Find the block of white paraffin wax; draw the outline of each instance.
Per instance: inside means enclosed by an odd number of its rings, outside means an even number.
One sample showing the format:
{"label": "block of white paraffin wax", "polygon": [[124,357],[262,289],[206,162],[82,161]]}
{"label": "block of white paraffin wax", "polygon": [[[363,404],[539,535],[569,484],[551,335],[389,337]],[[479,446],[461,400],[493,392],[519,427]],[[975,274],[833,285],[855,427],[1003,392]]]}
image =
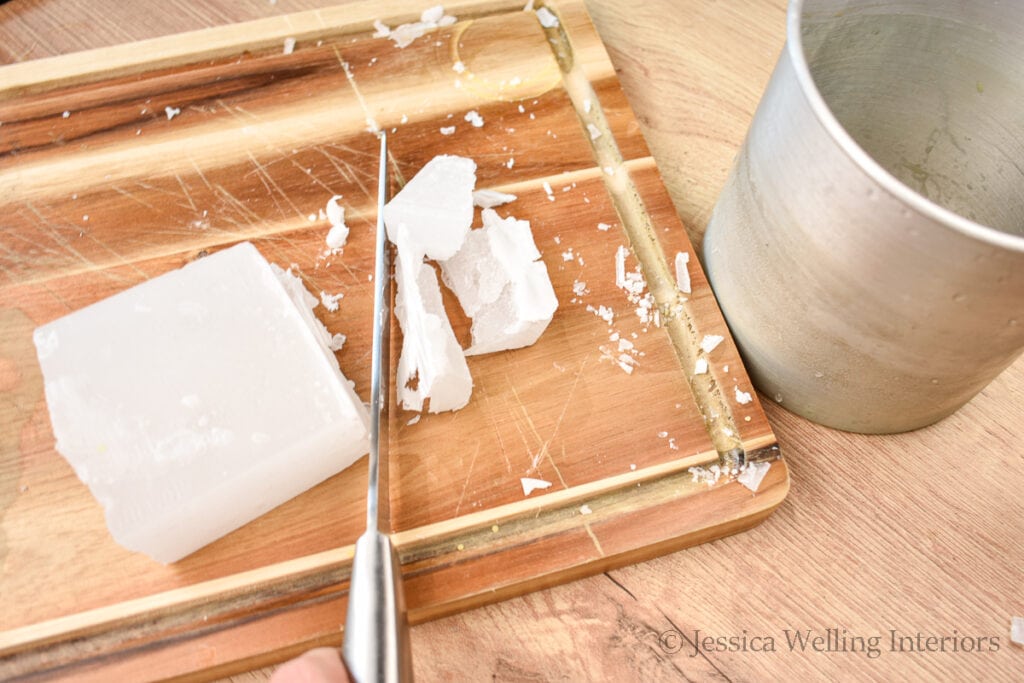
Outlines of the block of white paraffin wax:
{"label": "block of white paraffin wax", "polygon": [[501,219],[493,209],[484,209],[482,213],[483,227],[470,232],[461,250],[441,264],[445,284],[455,293],[467,315],[472,318],[472,344],[465,352],[467,356],[525,347],[534,343],[550,323],[558,304],[546,267],[534,242],[529,222],[511,217]]}
{"label": "block of white paraffin wax", "polygon": [[34,333],[57,448],[102,505],[111,534],[122,546],[166,563],[176,561],[344,469],[367,451],[368,414],[328,347],[331,338],[310,310],[316,301],[293,276],[269,265],[252,244],[244,243],[196,261],[40,327]]}

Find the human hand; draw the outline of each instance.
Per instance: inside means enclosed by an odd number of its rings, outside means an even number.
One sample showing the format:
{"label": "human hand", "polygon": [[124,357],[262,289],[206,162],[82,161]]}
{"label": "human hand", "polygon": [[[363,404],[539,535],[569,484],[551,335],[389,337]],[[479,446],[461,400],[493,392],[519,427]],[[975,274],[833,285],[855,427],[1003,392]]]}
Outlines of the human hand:
{"label": "human hand", "polygon": [[351,679],[337,649],[325,647],[310,650],[298,657],[283,664],[277,668],[270,679],[270,683],[351,683]]}

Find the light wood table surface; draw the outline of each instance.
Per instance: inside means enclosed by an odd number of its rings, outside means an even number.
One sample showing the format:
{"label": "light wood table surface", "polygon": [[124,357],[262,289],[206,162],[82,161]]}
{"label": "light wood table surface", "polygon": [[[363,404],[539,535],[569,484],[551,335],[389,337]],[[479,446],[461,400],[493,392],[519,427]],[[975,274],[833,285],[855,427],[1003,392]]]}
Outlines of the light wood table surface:
{"label": "light wood table surface", "polygon": [[[957,414],[929,428],[898,436],[859,436],[823,428],[791,414],[762,397],[793,475],[790,497],[766,523],[748,532],[636,565],[413,628],[416,675],[421,680],[559,681],[564,680],[1020,680],[1024,675],[1024,649],[1009,642],[1010,617],[1024,612],[1024,360],[1020,360]],[[587,4],[685,225],[696,245],[784,41],[784,0],[649,0],[643,3],[589,0]],[[13,0],[0,7],[0,63],[23,61],[221,24],[337,4],[329,0],[220,0],[170,3],[151,0]],[[694,655],[694,630],[705,636],[746,639],[747,651],[717,651],[718,641]],[[786,636],[809,631],[832,641],[792,650]],[[948,651],[891,652],[892,631],[922,647]],[[879,653],[848,652],[855,638],[878,638]],[[266,680],[269,670],[234,676],[235,681]],[[976,647],[971,653],[960,650],[964,636]],[[775,652],[757,652],[772,638]]]}

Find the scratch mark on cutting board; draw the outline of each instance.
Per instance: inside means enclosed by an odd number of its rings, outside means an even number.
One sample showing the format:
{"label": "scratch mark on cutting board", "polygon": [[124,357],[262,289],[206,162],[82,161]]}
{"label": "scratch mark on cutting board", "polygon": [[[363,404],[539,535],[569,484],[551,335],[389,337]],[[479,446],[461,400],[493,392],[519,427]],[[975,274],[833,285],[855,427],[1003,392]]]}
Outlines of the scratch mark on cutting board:
{"label": "scratch mark on cutting board", "polygon": [[174,176],[182,190],[183,195],[188,202],[193,212],[198,212],[198,208],[195,203],[187,186],[179,174],[175,172]]}
{"label": "scratch mark on cutting board", "polygon": [[596,535],[593,531],[589,523],[584,520],[583,522],[583,526],[586,532],[590,537],[596,549],[601,557],[605,557],[605,553]]}
{"label": "scratch mark on cutting board", "polygon": [[480,385],[479,392],[487,407],[485,413],[491,424],[492,430],[498,441],[499,449],[506,463],[506,469],[507,473],[512,473],[512,468],[510,459],[508,456],[501,432],[495,419],[495,411],[490,409],[491,400],[485,385]]}
{"label": "scratch mark on cutting board", "polygon": [[[564,488],[569,488],[561,474],[561,473],[550,452],[550,444],[557,435],[568,408],[573,399],[579,381],[590,358],[590,353],[583,358],[578,370],[575,375],[573,382],[567,394],[566,399],[550,436],[544,443],[542,450],[546,455],[549,462],[554,469],[561,483]],[[565,455],[565,449],[563,444],[562,449],[563,460]]]}
{"label": "scratch mark on cutting board", "polygon": [[274,189],[272,191],[268,188],[269,193],[275,191],[283,198],[298,216],[304,216],[304,214],[288,195],[273,178],[270,173],[266,171],[265,167],[258,161],[251,151],[247,151],[247,155],[255,168],[255,172],[266,188],[268,185]]}
{"label": "scratch mark on cutting board", "polygon": [[367,125],[367,129],[374,134],[378,134],[380,130],[375,120],[371,115],[366,102],[356,82],[354,75],[351,70],[349,63],[344,60],[336,46],[334,50],[335,55],[345,74],[348,81],[351,86],[363,112]]}
{"label": "scratch mark on cutting board", "polygon": [[298,169],[307,177],[322,188],[327,192],[333,195],[334,193],[332,189],[318,178],[317,176],[313,174],[311,170],[304,167],[292,158],[287,159],[294,167]]}
{"label": "scratch mark on cutting board", "polygon": [[115,185],[113,189],[123,196],[153,211],[157,211],[156,207],[136,196],[131,192]]}
{"label": "scratch mark on cutting board", "polygon": [[477,447],[472,457],[462,489],[455,510],[454,516],[458,516],[462,504],[464,500],[470,479],[472,475],[477,457],[480,451],[480,441],[477,442]]}

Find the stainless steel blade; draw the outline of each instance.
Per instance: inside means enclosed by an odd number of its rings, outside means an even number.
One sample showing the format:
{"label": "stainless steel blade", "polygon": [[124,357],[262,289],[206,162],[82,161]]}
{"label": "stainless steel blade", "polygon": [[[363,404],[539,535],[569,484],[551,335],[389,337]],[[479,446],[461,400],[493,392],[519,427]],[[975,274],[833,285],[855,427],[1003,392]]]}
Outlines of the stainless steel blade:
{"label": "stainless steel blade", "polygon": [[388,199],[387,136],[382,133],[378,194],[371,393],[370,449],[368,459],[367,531],[357,540],[351,575],[342,656],[355,683],[394,683],[412,681],[412,661],[399,558],[388,534],[391,529],[388,480],[388,415],[390,368],[391,271],[390,254],[383,217],[383,208]]}

